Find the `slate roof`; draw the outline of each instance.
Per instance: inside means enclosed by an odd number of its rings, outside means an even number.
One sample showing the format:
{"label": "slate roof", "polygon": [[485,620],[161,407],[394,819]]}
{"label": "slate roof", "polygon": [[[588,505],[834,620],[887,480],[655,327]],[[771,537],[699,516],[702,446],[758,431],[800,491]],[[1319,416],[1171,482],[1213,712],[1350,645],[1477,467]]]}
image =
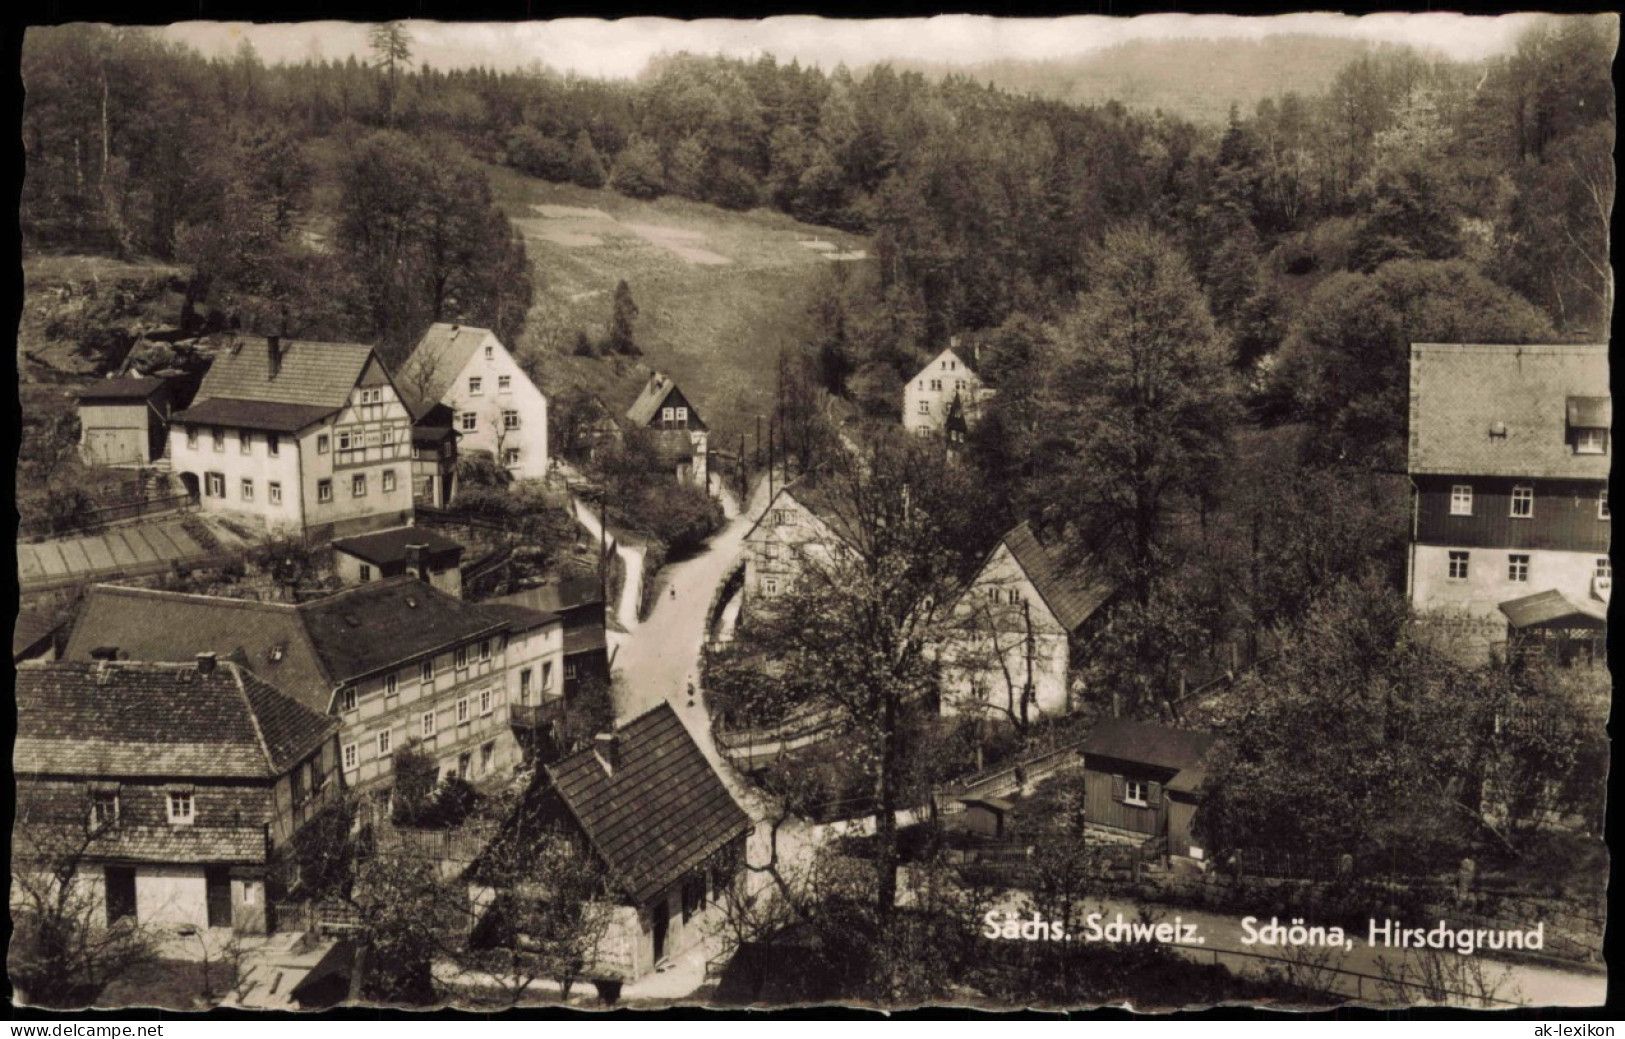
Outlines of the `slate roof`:
{"label": "slate roof", "polygon": [[1074,632],[1109,599],[1114,589],[1111,583],[1099,575],[1091,572],[1085,564],[1067,565],[1059,549],[1043,545],[1033,532],[1029,524],[1024,522],[1004,536],[1002,540],[1061,625],[1069,632]]}
{"label": "slate roof", "polygon": [[17,615],[13,632],[13,655],[14,661],[23,654],[33,649],[67,625],[63,618],[49,614],[33,611],[21,610]]}
{"label": "slate roof", "polygon": [[[627,420],[634,426],[645,427],[654,421],[666,399],[677,386],[671,378],[663,373],[654,372],[626,413]],[[692,400],[688,400],[690,426],[694,429],[703,431],[707,428],[694,406]]]}
{"label": "slate roof", "polygon": [[496,633],[535,618],[464,602],[408,575],[399,575],[300,604],[267,603],[109,585],[90,588],[63,657],[85,662],[98,647],[117,647],[123,660],[186,660],[201,652],[215,652],[223,659],[238,659],[253,672],[315,711],[327,713],[336,687],[485,632]]}
{"label": "slate roof", "polygon": [[1513,628],[1539,627],[1561,621],[1563,626],[1584,627],[1600,627],[1606,625],[1606,608],[1589,603],[1570,600],[1559,591],[1552,589],[1498,604],[1499,608]]}
{"label": "slate roof", "polygon": [[[187,863],[214,865],[265,863],[267,856],[266,828],[262,820],[259,825],[219,826],[177,826],[122,823],[98,836],[86,846],[87,858],[122,862]],[[42,840],[25,842],[46,849],[75,845],[84,838],[84,827],[45,823],[38,826]]]}
{"label": "slate roof", "polygon": [[[1505,345],[1417,343],[1411,349],[1409,468],[1413,474],[1465,475],[1606,480],[1609,474],[1610,456],[1574,454],[1568,439],[1571,398],[1593,398],[1593,403],[1580,406],[1588,416],[1611,418],[1611,410],[1594,402],[1610,394],[1607,345]],[[1505,436],[1490,436],[1497,423],[1505,426]]]}
{"label": "slate roof", "polygon": [[201,402],[214,398],[324,407],[324,414],[342,409],[373,356],[372,347],[362,344],[281,340],[282,359],[275,379],[269,375],[269,340],[264,337],[238,335],[217,353],[194,399]]}
{"label": "slate roof", "polygon": [[323,406],[217,397],[205,400],[171,416],[173,422],[245,428],[278,432],[294,433],[320,421],[338,409]]}
{"label": "slate roof", "polygon": [[407,556],[406,547],[415,544],[425,545],[428,556],[433,559],[455,554],[460,557],[465,547],[453,540],[422,527],[400,527],[357,536],[336,539],[331,543],[334,549],[379,566],[391,566],[405,563]]}
{"label": "slate roof", "polygon": [[569,578],[486,600],[489,603],[506,603],[551,612],[562,612],[586,605],[603,603],[602,587],[597,577]]}
{"label": "slate roof", "polygon": [[165,385],[165,380],[157,378],[127,376],[100,380],[86,387],[78,394],[77,399],[82,402],[95,401],[119,401],[129,403],[144,402]]}
{"label": "slate roof", "polygon": [[[400,381],[400,390],[414,416],[424,416],[443,399],[474,353],[491,333],[489,329],[445,323],[436,323],[429,328],[400,371],[407,376]],[[431,375],[420,387],[417,379],[408,374],[416,372],[420,366],[427,366]]]}
{"label": "slate roof", "polygon": [[1217,739],[1213,734],[1121,718],[1104,718],[1099,721],[1080,747],[1087,766],[1089,757],[1096,756],[1176,770],[1190,769],[1199,766]]}
{"label": "slate roof", "polygon": [[13,769],[20,773],[117,777],[265,779],[280,776],[338,728],[338,721],[309,709],[229,661],[218,662],[212,673],[202,673],[196,663],[64,662],[19,671],[16,682],[18,722]]}
{"label": "slate roof", "polygon": [[670,704],[665,702],[616,729],[620,767],[608,772],[595,749],[588,749],[545,768],[554,788],[597,852],[629,895],[642,905],[753,826],[749,817],[734,800]]}

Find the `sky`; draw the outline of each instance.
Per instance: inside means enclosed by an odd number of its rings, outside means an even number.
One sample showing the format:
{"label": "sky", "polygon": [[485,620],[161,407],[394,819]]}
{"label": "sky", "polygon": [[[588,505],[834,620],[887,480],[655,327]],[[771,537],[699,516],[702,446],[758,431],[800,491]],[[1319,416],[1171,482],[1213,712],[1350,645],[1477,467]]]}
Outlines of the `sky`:
{"label": "sky", "polygon": [[[448,23],[408,20],[416,61],[440,68],[481,66],[513,70],[539,62],[558,71],[612,78],[635,76],[656,54],[684,51],[749,58],[765,53],[830,69],[842,62],[854,68],[889,59],[965,65],[1002,58],[1039,59],[1068,57],[1131,40],[1185,37],[1250,40],[1283,33],[1304,33],[1414,45],[1457,60],[1475,60],[1510,49],[1518,34],[1539,15],[1468,16],[1448,13],[1381,14],[1358,17],[1326,13],[1305,13],[1264,18],[1170,14],[1122,18],[1083,16],[1052,19],[1009,19],[950,14],[924,19],[833,20],[809,16],[782,16],[753,21],[713,19],[690,21],[656,18],[608,20],[576,19],[515,23]],[[367,55],[366,25],[339,21],[275,24],[186,22],[162,30],[210,55],[231,54],[246,37],[268,63]]]}

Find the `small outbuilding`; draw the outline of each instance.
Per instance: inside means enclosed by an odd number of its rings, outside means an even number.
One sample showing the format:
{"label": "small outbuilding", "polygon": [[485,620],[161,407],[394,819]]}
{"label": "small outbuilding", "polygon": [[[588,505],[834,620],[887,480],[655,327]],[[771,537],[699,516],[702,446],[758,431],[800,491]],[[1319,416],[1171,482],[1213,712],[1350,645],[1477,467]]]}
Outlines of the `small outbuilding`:
{"label": "small outbuilding", "polygon": [[461,598],[461,562],[465,547],[457,542],[421,527],[400,527],[332,541],[335,574],[347,585],[362,584],[404,574],[410,574],[451,595]]}
{"label": "small outbuilding", "polygon": [[1214,734],[1119,718],[1101,720],[1080,747],[1084,759],[1086,820],[1089,825],[1120,835],[1147,839],[1166,838],[1169,856],[1203,860],[1204,850],[1194,842],[1193,822],[1206,778],[1206,760],[1217,740]]}
{"label": "small outbuilding", "polygon": [[78,409],[81,427],[80,455],[87,464],[110,466],[149,464],[165,455],[174,389],[169,380],[150,377],[125,376],[100,380],[78,394]]}
{"label": "small outbuilding", "polygon": [[1009,801],[993,797],[966,797],[959,800],[965,807],[963,826],[967,832],[992,839],[1003,839],[1007,834],[1010,815],[1015,806]]}

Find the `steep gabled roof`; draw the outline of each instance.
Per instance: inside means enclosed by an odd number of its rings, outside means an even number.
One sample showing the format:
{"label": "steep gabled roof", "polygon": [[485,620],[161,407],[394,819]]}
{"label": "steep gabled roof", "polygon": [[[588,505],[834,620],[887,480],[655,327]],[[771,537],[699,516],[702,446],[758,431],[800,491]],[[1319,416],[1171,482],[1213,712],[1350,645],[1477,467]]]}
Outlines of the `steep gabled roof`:
{"label": "steep gabled roof", "polygon": [[942,374],[938,363],[944,360],[952,360],[957,362],[960,368],[979,378],[979,354],[975,348],[953,345],[943,350],[929,360],[915,375],[915,379],[924,378]]}
{"label": "steep gabled roof", "polygon": [[1004,536],[1002,541],[1059,622],[1067,631],[1073,632],[1093,615],[1110,597],[1114,590],[1112,583],[1083,564],[1067,565],[1060,551],[1039,542],[1029,523],[1024,522]]}
{"label": "steep gabled roof", "polygon": [[122,777],[267,779],[282,775],[337,729],[338,721],[311,710],[231,662],[219,662],[210,673],[201,672],[197,663],[101,662],[62,662],[17,673],[18,726],[13,769],[22,773]]}
{"label": "steep gabled roof", "polygon": [[328,414],[344,407],[373,355],[373,348],[363,344],[298,341],[284,339],[280,341],[281,360],[275,378],[270,375],[269,338],[238,335],[216,355],[194,399],[200,404],[216,397],[239,401],[256,401],[321,408]]}
{"label": "steep gabled roof", "polygon": [[78,393],[77,399],[81,402],[102,401],[108,402],[139,403],[146,401],[166,385],[166,380],[152,377],[125,376],[99,380],[88,385]]}
{"label": "steep gabled roof", "polygon": [[[401,369],[400,390],[414,416],[421,417],[444,398],[465,366],[488,336],[495,338],[490,329],[445,323],[436,323],[431,326]],[[425,374],[421,379],[416,375],[421,369]]]}
{"label": "steep gabled roof", "polygon": [[588,749],[545,768],[563,804],[627,894],[642,905],[752,827],[751,819],[733,798],[670,704],[665,702],[617,729],[619,767],[608,770],[595,749]]}
{"label": "steep gabled roof", "polygon": [[1104,718],[1099,721],[1079,748],[1087,763],[1091,755],[1178,771],[1198,768],[1216,741],[1216,735],[1206,732],[1173,728],[1168,726],[1122,718]]}
{"label": "steep gabled roof", "polygon": [[373,674],[390,666],[483,634],[501,632],[509,622],[509,617],[463,601],[407,574],[345,590],[298,606],[318,658],[335,685]]}
{"label": "steep gabled roof", "polygon": [[[655,418],[671,393],[677,390],[676,382],[662,372],[655,372],[627,410],[626,418],[635,427],[648,426]],[[685,393],[685,400],[690,412],[688,421],[693,428],[703,430],[707,428],[694,406]]]}
{"label": "steep gabled roof", "polygon": [[826,528],[832,536],[849,543],[850,524],[842,513],[834,496],[827,488],[811,480],[803,480],[778,490],[764,511],[755,521],[745,535],[747,541],[770,517],[775,507],[782,507],[782,502],[789,501],[800,506]]}
{"label": "steep gabled roof", "polygon": [[1409,467],[1412,474],[1467,475],[1598,480],[1608,478],[1611,456],[1575,454],[1569,442],[1569,423],[1576,420],[1611,422],[1611,407],[1601,403],[1609,398],[1609,369],[1607,345],[1503,345],[1416,343],[1411,348]]}

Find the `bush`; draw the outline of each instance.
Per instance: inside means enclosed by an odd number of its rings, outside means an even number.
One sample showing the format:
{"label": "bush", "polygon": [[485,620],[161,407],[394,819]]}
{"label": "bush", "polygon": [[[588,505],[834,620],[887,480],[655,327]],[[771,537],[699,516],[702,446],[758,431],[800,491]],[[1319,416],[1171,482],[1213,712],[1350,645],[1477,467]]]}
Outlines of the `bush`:
{"label": "bush", "polygon": [[95,502],[82,487],[75,486],[59,487],[48,489],[45,500],[45,514],[51,533],[63,533],[73,531],[88,531],[94,526],[93,517]]}

